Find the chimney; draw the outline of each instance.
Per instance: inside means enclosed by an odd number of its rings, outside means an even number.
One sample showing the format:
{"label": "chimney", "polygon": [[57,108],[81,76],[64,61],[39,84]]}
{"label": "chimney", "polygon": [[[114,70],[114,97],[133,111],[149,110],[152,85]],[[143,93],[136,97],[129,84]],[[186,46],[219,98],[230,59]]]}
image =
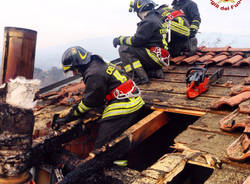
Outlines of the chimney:
{"label": "chimney", "polygon": [[0,77],[0,84],[7,83],[9,82],[9,79],[14,79],[18,76],[22,76],[26,78],[27,79],[32,79],[33,77],[34,68],[35,52],[36,44],[37,32],[32,30],[22,28],[10,27],[5,27],[4,34],[3,50],[2,57],[2,61]]}

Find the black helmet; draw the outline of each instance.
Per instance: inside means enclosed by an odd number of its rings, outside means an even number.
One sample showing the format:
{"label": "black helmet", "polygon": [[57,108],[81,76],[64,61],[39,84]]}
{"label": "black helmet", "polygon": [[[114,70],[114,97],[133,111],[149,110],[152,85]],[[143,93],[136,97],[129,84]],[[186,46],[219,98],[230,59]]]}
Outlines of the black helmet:
{"label": "black helmet", "polygon": [[131,0],[130,5],[129,11],[131,12],[133,11],[139,13],[144,11],[151,10],[156,6],[158,5],[151,0],[134,0],[134,3],[133,0]]}
{"label": "black helmet", "polygon": [[91,53],[79,46],[75,46],[75,47],[68,48],[64,53],[62,57],[62,65],[64,72],[66,72],[70,70],[72,70],[79,67],[86,66],[89,62],[90,64],[91,58]]}

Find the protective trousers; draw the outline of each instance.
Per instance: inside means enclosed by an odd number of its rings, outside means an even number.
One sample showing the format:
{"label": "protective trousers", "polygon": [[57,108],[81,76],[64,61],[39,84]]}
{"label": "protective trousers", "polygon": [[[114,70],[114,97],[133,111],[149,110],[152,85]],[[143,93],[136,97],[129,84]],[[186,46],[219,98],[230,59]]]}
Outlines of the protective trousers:
{"label": "protective trousers", "polygon": [[[137,82],[136,76],[137,78],[138,77],[142,79],[144,77],[139,75],[141,75],[140,70],[138,72],[138,69],[144,69],[146,72],[146,76],[147,74],[149,75],[154,71],[161,70],[163,65],[162,65],[157,57],[151,53],[149,49],[140,47],[134,47],[126,45],[121,45],[119,49],[119,52],[120,58],[123,64],[124,69],[129,76],[132,77],[135,82]],[[135,71],[135,77],[133,74],[134,70]],[[137,77],[136,75],[136,74],[138,75]]]}
{"label": "protective trousers", "polygon": [[126,116],[113,119],[107,119],[109,120],[101,119],[97,122],[99,125],[98,131],[97,138],[95,142],[95,148],[99,148],[116,137],[117,137],[125,130],[138,121],[139,121],[140,117],[139,116],[141,110],[136,111]]}

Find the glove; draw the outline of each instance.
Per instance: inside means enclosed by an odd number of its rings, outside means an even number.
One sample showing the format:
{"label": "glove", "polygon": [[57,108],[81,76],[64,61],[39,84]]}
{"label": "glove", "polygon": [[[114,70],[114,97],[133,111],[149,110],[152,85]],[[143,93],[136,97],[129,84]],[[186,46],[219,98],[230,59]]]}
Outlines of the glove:
{"label": "glove", "polygon": [[190,38],[196,37],[195,36],[197,32],[197,30],[193,28],[190,28]]}
{"label": "glove", "polygon": [[67,124],[67,123],[75,120],[79,117],[75,116],[74,115],[74,108],[72,108],[68,114],[63,118],[58,118],[59,116],[59,114],[55,114],[53,118],[52,125],[52,129],[57,130],[63,125]]}
{"label": "glove", "polygon": [[117,45],[120,45],[120,39],[119,38],[121,37],[116,37],[118,38],[114,38],[113,41],[113,45],[116,49]]}

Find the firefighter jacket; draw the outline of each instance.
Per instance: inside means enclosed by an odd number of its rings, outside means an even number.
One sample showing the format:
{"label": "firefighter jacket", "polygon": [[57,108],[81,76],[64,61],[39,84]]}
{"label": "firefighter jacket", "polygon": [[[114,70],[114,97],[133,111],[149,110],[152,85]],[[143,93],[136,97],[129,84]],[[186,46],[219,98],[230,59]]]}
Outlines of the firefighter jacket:
{"label": "firefighter jacket", "polygon": [[180,9],[184,12],[186,17],[189,22],[190,26],[190,28],[194,29],[198,31],[199,27],[199,26],[201,22],[200,14],[196,3],[191,0],[178,0],[180,1],[174,0],[172,4],[174,9]]}
{"label": "firefighter jacket", "polygon": [[140,109],[144,104],[144,102],[141,96],[123,99],[113,99],[109,101],[105,100],[106,95],[110,93],[112,90],[128,80],[128,77],[121,71],[116,68],[114,64],[108,64],[98,57],[93,57],[92,55],[92,60],[88,67],[83,74],[83,80],[85,84],[85,89],[83,98],[78,105],[74,115],[77,116],[93,108],[98,107],[105,105],[105,108],[101,118],[106,119],[113,119],[119,117],[128,115]]}
{"label": "firefighter jacket", "polygon": [[168,25],[164,26],[171,30],[171,37],[174,36],[183,37],[188,38],[190,35],[190,31],[189,26],[190,26],[188,21],[185,17],[184,13],[180,11],[177,11],[168,7],[167,5],[163,5],[158,8],[157,9],[157,10],[161,16],[161,18],[165,25],[166,24]]}
{"label": "firefighter jacket", "polygon": [[167,39],[166,29],[162,26],[164,26],[159,13],[154,10],[152,10],[148,12],[148,13],[142,21],[137,24],[137,29],[136,33],[132,36],[125,37],[121,36],[119,39],[120,41],[120,45],[126,44],[135,47],[141,47],[148,48],[155,47],[159,47],[163,48],[167,50],[167,46],[166,37]]}

